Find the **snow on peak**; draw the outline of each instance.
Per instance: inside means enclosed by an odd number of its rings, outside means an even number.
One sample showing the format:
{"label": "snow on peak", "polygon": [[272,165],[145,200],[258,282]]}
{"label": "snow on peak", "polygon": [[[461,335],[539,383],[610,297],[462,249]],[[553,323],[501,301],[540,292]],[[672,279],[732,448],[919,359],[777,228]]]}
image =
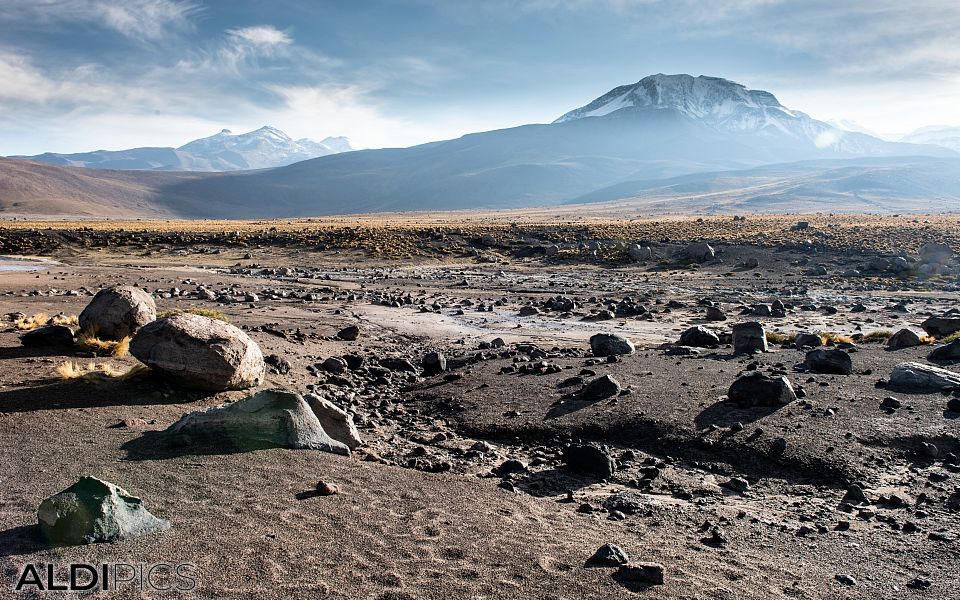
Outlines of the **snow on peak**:
{"label": "snow on peak", "polygon": [[643,78],[637,83],[617,87],[583,107],[571,111],[557,119],[555,124],[590,117],[604,116],[623,109],[672,109],[692,118],[719,123],[727,121],[737,129],[749,128],[750,123],[740,123],[738,127],[735,122],[743,117],[746,111],[755,121],[757,117],[796,117],[794,113],[781,105],[773,94],[760,90],[751,90],[738,83],[720,77],[657,74]]}
{"label": "snow on peak", "polygon": [[[281,130],[270,126],[263,126],[256,130],[236,135],[226,128],[215,135],[190,142],[176,149],[218,163],[228,164],[231,168],[225,170],[270,168],[353,149],[346,138],[328,138],[322,142],[317,142],[307,139],[294,140]],[[326,143],[328,140],[337,140],[337,143]]]}

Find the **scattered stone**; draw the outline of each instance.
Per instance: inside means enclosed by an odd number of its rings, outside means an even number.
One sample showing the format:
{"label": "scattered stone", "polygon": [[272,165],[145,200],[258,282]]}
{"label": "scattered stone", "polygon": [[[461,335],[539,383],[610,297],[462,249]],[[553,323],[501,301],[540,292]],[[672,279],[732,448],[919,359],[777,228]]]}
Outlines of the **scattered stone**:
{"label": "scattered stone", "polygon": [[584,399],[591,400],[599,400],[614,396],[620,393],[621,387],[620,383],[610,375],[603,375],[590,382],[583,390],[582,394]]}
{"label": "scattered stone", "polygon": [[695,242],[689,244],[681,250],[680,257],[699,263],[705,262],[711,260],[715,257],[715,249],[708,244],[703,242]]}
{"label": "scattered stone", "polygon": [[904,328],[892,335],[887,342],[887,348],[890,350],[895,350],[918,346],[922,344],[921,337],[915,332],[909,329]]}
{"label": "scattered stone", "polygon": [[726,314],[718,307],[714,306],[709,306],[706,311],[705,319],[712,321],[725,321],[727,318]]}
{"label": "scattered stone", "polygon": [[750,484],[746,479],[738,477],[734,477],[725,482],[721,484],[722,486],[740,493],[743,493],[750,490]]}
{"label": "scattered stone", "polygon": [[316,489],[317,495],[321,496],[325,496],[336,495],[340,493],[340,489],[339,485],[331,483],[322,480],[317,482]]}
{"label": "scattered stone", "polygon": [[804,364],[807,370],[815,373],[830,374],[848,375],[852,374],[852,359],[848,353],[839,349],[817,349],[806,353]]}
{"label": "scattered stone", "polygon": [[122,540],[169,528],[169,522],[153,515],[145,507],[141,499],[133,496],[113,484],[94,477],[84,476],[76,484],[42,501],[38,511],[38,519],[40,532],[45,541],[53,546],[77,545]]}
{"label": "scattered stone", "polygon": [[304,398],[295,393],[279,389],[267,389],[228,405],[189,413],[168,428],[165,433],[188,443],[197,438],[237,451],[249,451],[266,448],[314,449],[345,455],[350,455],[350,448],[345,444],[332,438],[324,429],[317,416]]}
{"label": "scattered stone", "polygon": [[835,578],[838,582],[844,585],[851,586],[856,586],[858,582],[855,578],[847,574],[836,574]]}
{"label": "scattered stone", "polygon": [[447,361],[444,355],[436,351],[425,354],[421,362],[421,364],[424,374],[430,376],[439,374],[447,370]]}
{"label": "scattered stone", "polygon": [[955,362],[960,361],[960,339],[956,339],[948,344],[936,348],[929,353],[928,360],[935,362]]}
{"label": "scattered stone", "polygon": [[105,340],[119,340],[135,334],[139,328],[156,319],[156,307],[153,297],[142,289],[132,286],[119,286],[100,290],[79,315],[79,324],[81,329]]}
{"label": "scattered stone", "polygon": [[563,451],[563,462],[571,470],[592,476],[602,480],[610,478],[616,470],[616,462],[605,449],[590,445],[570,445]]}
{"label": "scattered stone", "polygon": [[680,346],[695,347],[701,347],[707,348],[719,346],[720,342],[719,337],[712,331],[702,326],[697,325],[686,330],[681,334],[678,342]]}
{"label": "scattered stone", "polygon": [[795,401],[797,396],[789,380],[784,376],[770,377],[758,371],[753,371],[739,377],[730,387],[728,391],[728,397],[730,401],[742,407],[763,406],[779,406]]}
{"label": "scattered stone", "polygon": [[629,557],[625,551],[618,545],[611,543],[604,543],[594,554],[588,561],[588,564],[607,567],[614,567],[627,564],[629,563]]}
{"label": "scattered stone", "polygon": [[351,325],[342,329],[337,333],[337,337],[342,340],[349,341],[354,341],[358,339],[360,335],[361,331],[358,325]]}
{"label": "scattered stone", "polygon": [[944,369],[914,362],[905,362],[895,366],[887,384],[888,389],[909,393],[925,393],[938,392],[945,388],[960,387],[960,374]]}
{"label": "scattered stone", "polygon": [[74,330],[68,326],[60,325],[47,325],[32,330],[25,333],[20,336],[20,341],[23,346],[28,347],[55,347],[72,346],[74,342]]}
{"label": "scattered stone", "polygon": [[927,334],[937,338],[942,338],[953,334],[960,330],[960,317],[930,317],[923,322],[921,326]]}
{"label": "scattered stone", "polygon": [[766,333],[762,324],[758,322],[746,322],[733,325],[732,330],[732,339],[734,347],[734,352],[737,354],[764,352],[768,351],[768,345],[766,337]]}
{"label": "scattered stone", "polygon": [[662,585],[664,582],[664,568],[662,564],[649,562],[639,562],[620,566],[617,572],[617,578],[625,584],[638,586],[649,585]]}
{"label": "scattered stone", "polygon": [[265,377],[266,365],[260,348],[249,336],[238,328],[222,321],[203,316],[187,313],[179,313],[152,322],[141,328],[130,343],[130,353],[148,366],[161,372],[174,382],[185,387],[213,391],[245,389],[259,385]]}
{"label": "scattered stone", "polygon": [[798,333],[794,341],[795,347],[798,349],[802,349],[810,347],[816,348],[823,345],[823,341],[820,335],[812,333]]}
{"label": "scattered stone", "polygon": [[632,354],[635,350],[634,344],[626,337],[610,333],[599,333],[592,336],[589,341],[593,355],[600,357],[618,355],[627,355]]}

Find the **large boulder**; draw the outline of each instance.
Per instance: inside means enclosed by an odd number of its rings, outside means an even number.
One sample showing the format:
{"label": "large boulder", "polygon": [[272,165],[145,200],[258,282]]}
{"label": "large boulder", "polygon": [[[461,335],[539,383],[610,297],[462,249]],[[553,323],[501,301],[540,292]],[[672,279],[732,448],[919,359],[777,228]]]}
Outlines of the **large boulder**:
{"label": "large boulder", "polygon": [[601,479],[607,479],[611,477],[616,469],[616,462],[605,449],[590,445],[571,445],[564,449],[563,456],[563,462],[570,469],[576,472],[586,474]]}
{"label": "large boulder", "polygon": [[920,325],[926,333],[937,338],[945,337],[953,334],[960,330],[960,317],[929,317]]}
{"label": "large boulder", "polygon": [[735,353],[738,354],[760,352],[766,352],[768,348],[765,329],[761,323],[757,322],[747,322],[732,325],[732,339]]}
{"label": "large boulder", "polygon": [[629,245],[628,254],[631,259],[638,261],[648,260],[653,258],[653,254],[652,249],[648,246],[641,246],[637,244]]}
{"label": "large boulder", "polygon": [[623,355],[632,354],[635,350],[634,344],[626,337],[610,333],[599,333],[592,336],[589,341],[593,355],[599,357],[615,355]]}
{"label": "large boulder", "polygon": [[804,365],[808,371],[824,374],[829,374],[850,375],[853,369],[852,364],[852,359],[848,353],[839,349],[825,349],[821,348],[810,351],[805,355]]}
{"label": "large boulder", "polygon": [[921,345],[923,343],[921,338],[917,333],[912,330],[907,328],[903,328],[891,336],[887,342],[887,348],[890,350],[895,350],[913,347]]}
{"label": "large boulder", "polygon": [[222,321],[188,313],[179,313],[155,321],[141,328],[134,337],[130,345],[130,352],[144,364],[163,373],[173,381],[185,387],[212,391],[237,390],[258,386],[263,382],[266,367],[263,355],[258,345],[240,329]]}
{"label": "large boulder", "polygon": [[953,362],[960,361],[960,338],[945,345],[936,348],[929,353],[928,360],[935,362]]}
{"label": "large boulder", "polygon": [[119,340],[135,334],[138,329],[156,319],[156,307],[153,297],[142,289],[132,286],[118,286],[100,290],[79,315],[79,324],[82,330],[105,340]]}
{"label": "large boulder", "polygon": [[895,366],[891,374],[887,387],[893,390],[908,393],[927,393],[938,392],[945,388],[960,387],[960,374],[940,368],[913,362],[905,362]]}
{"label": "large boulder", "polygon": [[681,257],[694,262],[700,263],[712,260],[715,256],[715,249],[705,242],[693,242],[684,247],[680,253]]}
{"label": "large boulder", "polygon": [[707,348],[717,346],[721,343],[719,337],[712,331],[700,325],[691,327],[683,332],[679,339],[679,345],[693,347],[703,347]]}
{"label": "large boulder", "polygon": [[351,415],[325,398],[312,394],[306,394],[304,398],[318,419],[324,431],[335,440],[344,444],[353,450],[363,444]]}
{"label": "large boulder", "polygon": [[187,443],[199,440],[234,451],[249,451],[267,448],[314,449],[345,455],[350,455],[350,446],[333,438],[324,428],[310,404],[298,394],[280,389],[267,389],[228,405],[189,413],[168,428],[165,433]]}
{"label": "large boulder", "polygon": [[593,401],[607,398],[618,395],[621,390],[621,385],[616,379],[609,375],[604,375],[594,379],[583,388],[582,395],[584,399]]}
{"label": "large boulder", "polygon": [[801,349],[809,347],[817,348],[823,345],[823,341],[820,335],[815,333],[801,332],[796,335],[794,342],[797,349]]}
{"label": "large boulder", "polygon": [[41,535],[52,546],[77,545],[121,540],[169,528],[169,522],[153,515],[145,508],[141,499],[133,496],[113,484],[94,477],[84,476],[76,483],[63,491],[44,500],[38,510],[38,522]]}
{"label": "large boulder", "polygon": [[787,404],[797,399],[795,392],[789,380],[785,376],[770,377],[758,371],[753,371],[737,378],[728,390],[728,400],[742,407],[763,406],[778,406]]}

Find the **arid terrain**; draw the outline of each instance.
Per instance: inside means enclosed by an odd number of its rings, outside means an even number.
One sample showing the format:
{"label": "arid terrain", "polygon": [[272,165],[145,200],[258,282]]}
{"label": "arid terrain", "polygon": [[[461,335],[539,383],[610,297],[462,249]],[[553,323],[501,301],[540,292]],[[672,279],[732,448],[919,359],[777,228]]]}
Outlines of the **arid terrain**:
{"label": "arid terrain", "polygon": [[[245,221],[1,221],[0,238],[0,597],[31,597],[11,591],[24,563],[193,561],[198,568],[197,598],[370,598],[379,600],[481,598],[954,598],[960,588],[960,385],[931,390],[891,389],[891,376],[898,364],[912,362],[960,372],[960,363],[927,359],[952,336],[929,331],[930,317],[960,320],[960,216],[802,215],[615,220],[615,204],[491,213],[386,214],[341,218]],[[201,309],[239,327],[260,346],[270,370],[263,385],[323,396],[352,415],[363,443],[348,456],[313,450],[221,450],[174,443],[162,432],[188,412],[238,401],[252,391],[206,393],[181,388],[154,371],[132,377],[64,377],[65,362],[123,371],[139,362],[132,356],[98,356],[81,347],[23,346],[24,316],[78,315],[101,287],[134,285],[152,293],[158,312]],[[87,474],[123,487],[172,526],[166,531],[117,542],[50,548],[37,535],[37,506]],[[787,402],[734,403],[727,393],[740,376],[754,372],[787,379],[796,397]],[[632,563],[662,564],[664,583],[635,581],[624,570],[589,562],[606,542],[622,547]],[[814,333],[815,345],[850,358],[851,373],[829,373],[812,365],[797,333]],[[764,353],[735,353],[730,331],[744,321],[762,323],[770,348]],[[636,351],[596,357],[589,338],[601,332],[629,338]],[[888,349],[890,335],[907,327],[918,334],[918,345]],[[602,465],[613,471],[602,476],[572,454],[587,445]],[[717,335],[714,341],[685,336],[698,325]],[[318,480],[340,487],[337,495],[316,494]],[[433,352],[446,358],[442,370],[426,358]]]}

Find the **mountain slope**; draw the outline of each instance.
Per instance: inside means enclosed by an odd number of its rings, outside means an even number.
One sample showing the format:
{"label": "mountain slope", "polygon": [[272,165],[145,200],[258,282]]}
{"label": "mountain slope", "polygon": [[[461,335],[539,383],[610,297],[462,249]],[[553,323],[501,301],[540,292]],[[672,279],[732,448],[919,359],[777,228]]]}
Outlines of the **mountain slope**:
{"label": "mountain slope", "polygon": [[931,144],[944,147],[960,153],[960,127],[941,127],[935,126],[922,128],[902,138],[901,142],[920,144]]}
{"label": "mountain slope", "polygon": [[215,135],[190,142],[178,148],[147,147],[116,151],[98,151],[69,154],[47,153],[35,156],[22,156],[10,157],[68,166],[101,169],[122,169],[217,172],[269,168],[287,165],[295,162],[352,150],[348,139],[341,137],[329,137],[318,143],[308,139],[294,140],[278,129],[266,126],[254,131],[236,135],[226,129]]}

